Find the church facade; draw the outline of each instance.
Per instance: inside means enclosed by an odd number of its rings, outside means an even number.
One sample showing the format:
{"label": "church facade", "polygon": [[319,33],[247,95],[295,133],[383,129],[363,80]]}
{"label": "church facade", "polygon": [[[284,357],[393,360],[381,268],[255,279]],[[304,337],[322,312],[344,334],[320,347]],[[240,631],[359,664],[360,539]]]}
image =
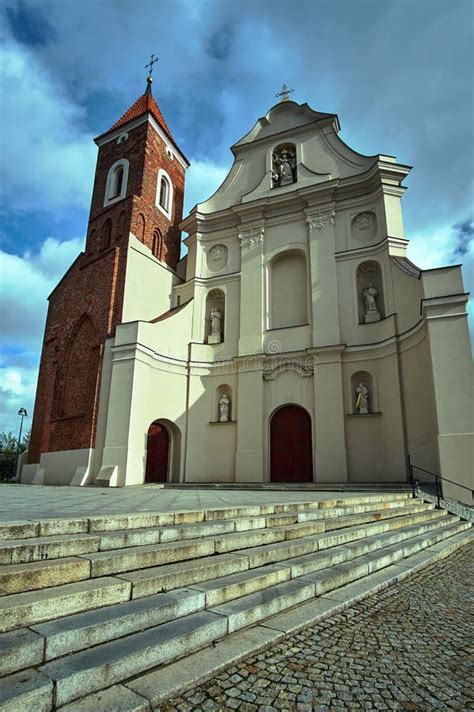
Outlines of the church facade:
{"label": "church facade", "polygon": [[[97,139],[98,157],[86,246],[50,296],[28,462],[22,469],[23,483],[137,485],[146,482],[204,483],[405,482],[408,453],[416,465],[472,487],[473,430],[471,354],[460,265],[421,271],[407,258],[401,204],[403,181],[411,168],[386,155],[362,156],[340,140],[338,117],[289,100],[286,94],[232,149],[235,163],[217,192],[182,218],[185,171],[189,164],[172,135],[152,95],[150,78],[145,92],[111,129]],[[180,230],[186,232],[187,256],[180,258]],[[449,484],[451,495],[465,500],[464,490]]]}

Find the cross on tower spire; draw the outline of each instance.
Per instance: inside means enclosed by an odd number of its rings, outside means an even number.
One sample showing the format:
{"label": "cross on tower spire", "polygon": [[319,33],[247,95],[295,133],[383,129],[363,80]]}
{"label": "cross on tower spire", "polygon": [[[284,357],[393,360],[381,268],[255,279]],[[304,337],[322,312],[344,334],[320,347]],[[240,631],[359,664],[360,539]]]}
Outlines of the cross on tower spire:
{"label": "cross on tower spire", "polygon": [[153,68],[154,64],[160,59],[157,56],[156,58],[153,52],[150,57],[150,61],[146,66],[145,64],[145,69],[148,69],[149,71],[147,79],[147,87],[146,91],[147,93],[151,93],[151,88],[153,80],[152,76]]}
{"label": "cross on tower spire", "polygon": [[275,97],[280,97],[280,102],[287,101],[289,100],[289,94],[293,92],[295,90],[293,89],[289,89],[286,84],[283,84],[283,85],[279,93],[276,94]]}

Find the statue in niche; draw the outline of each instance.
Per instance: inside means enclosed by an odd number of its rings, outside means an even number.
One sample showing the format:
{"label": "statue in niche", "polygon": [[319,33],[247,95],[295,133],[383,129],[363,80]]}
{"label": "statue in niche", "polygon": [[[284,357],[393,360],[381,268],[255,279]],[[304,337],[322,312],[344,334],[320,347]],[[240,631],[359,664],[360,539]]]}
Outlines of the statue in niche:
{"label": "statue in niche", "polygon": [[296,169],[296,151],[294,146],[281,146],[274,151],[272,155],[272,183],[273,187],[279,187],[295,183],[297,178]]}
{"label": "statue in niche", "polygon": [[381,317],[377,307],[376,299],[378,292],[371,281],[368,286],[363,289],[363,295],[365,302],[365,322],[367,323],[377,321],[379,321]]}
{"label": "statue in niche", "polygon": [[368,389],[363,383],[359,383],[356,389],[356,409],[359,414],[369,414],[368,406],[369,408],[368,397]]}
{"label": "statue in niche", "polygon": [[212,307],[210,314],[210,322],[211,330],[208,339],[208,343],[212,344],[221,343],[222,339],[222,324],[223,316],[221,311],[216,307]]}
{"label": "statue in niche", "polygon": [[225,394],[219,399],[219,422],[228,422],[230,418],[230,398]]}

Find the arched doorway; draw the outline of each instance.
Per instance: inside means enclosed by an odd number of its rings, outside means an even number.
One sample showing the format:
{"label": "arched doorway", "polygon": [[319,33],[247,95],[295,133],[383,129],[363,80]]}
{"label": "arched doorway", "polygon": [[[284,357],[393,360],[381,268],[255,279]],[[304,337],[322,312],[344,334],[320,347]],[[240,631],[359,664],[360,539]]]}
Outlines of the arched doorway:
{"label": "arched doorway", "polygon": [[297,405],[290,405],[281,408],[274,413],[271,420],[270,430],[271,452],[271,482],[313,482],[312,451],[312,441],[311,420],[307,411]]}
{"label": "arched doorway", "polygon": [[147,437],[147,456],[146,463],[145,482],[167,482],[170,456],[170,437],[167,428],[159,422],[153,422],[150,426]]}

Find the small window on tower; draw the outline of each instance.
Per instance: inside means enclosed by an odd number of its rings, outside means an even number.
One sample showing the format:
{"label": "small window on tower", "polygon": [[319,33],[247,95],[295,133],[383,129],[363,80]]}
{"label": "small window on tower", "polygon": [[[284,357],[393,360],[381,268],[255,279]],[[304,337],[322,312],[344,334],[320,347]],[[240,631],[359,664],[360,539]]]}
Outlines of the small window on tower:
{"label": "small window on tower", "polygon": [[106,186],[104,200],[104,207],[116,202],[126,197],[128,177],[129,167],[129,163],[127,159],[121,159],[115,162],[110,168],[107,175]]}
{"label": "small window on tower", "polygon": [[115,176],[115,185],[114,196],[112,197],[117,197],[121,195],[123,184],[124,170],[122,166],[120,166],[116,169]]}
{"label": "small window on tower", "polygon": [[162,175],[160,185],[160,200],[159,198],[160,206],[163,207],[168,213],[169,209],[169,185],[167,179]]}
{"label": "small window on tower", "polygon": [[172,182],[166,172],[162,169],[160,169],[157,180],[156,203],[157,207],[163,212],[168,219],[171,219],[172,210],[173,194]]}

